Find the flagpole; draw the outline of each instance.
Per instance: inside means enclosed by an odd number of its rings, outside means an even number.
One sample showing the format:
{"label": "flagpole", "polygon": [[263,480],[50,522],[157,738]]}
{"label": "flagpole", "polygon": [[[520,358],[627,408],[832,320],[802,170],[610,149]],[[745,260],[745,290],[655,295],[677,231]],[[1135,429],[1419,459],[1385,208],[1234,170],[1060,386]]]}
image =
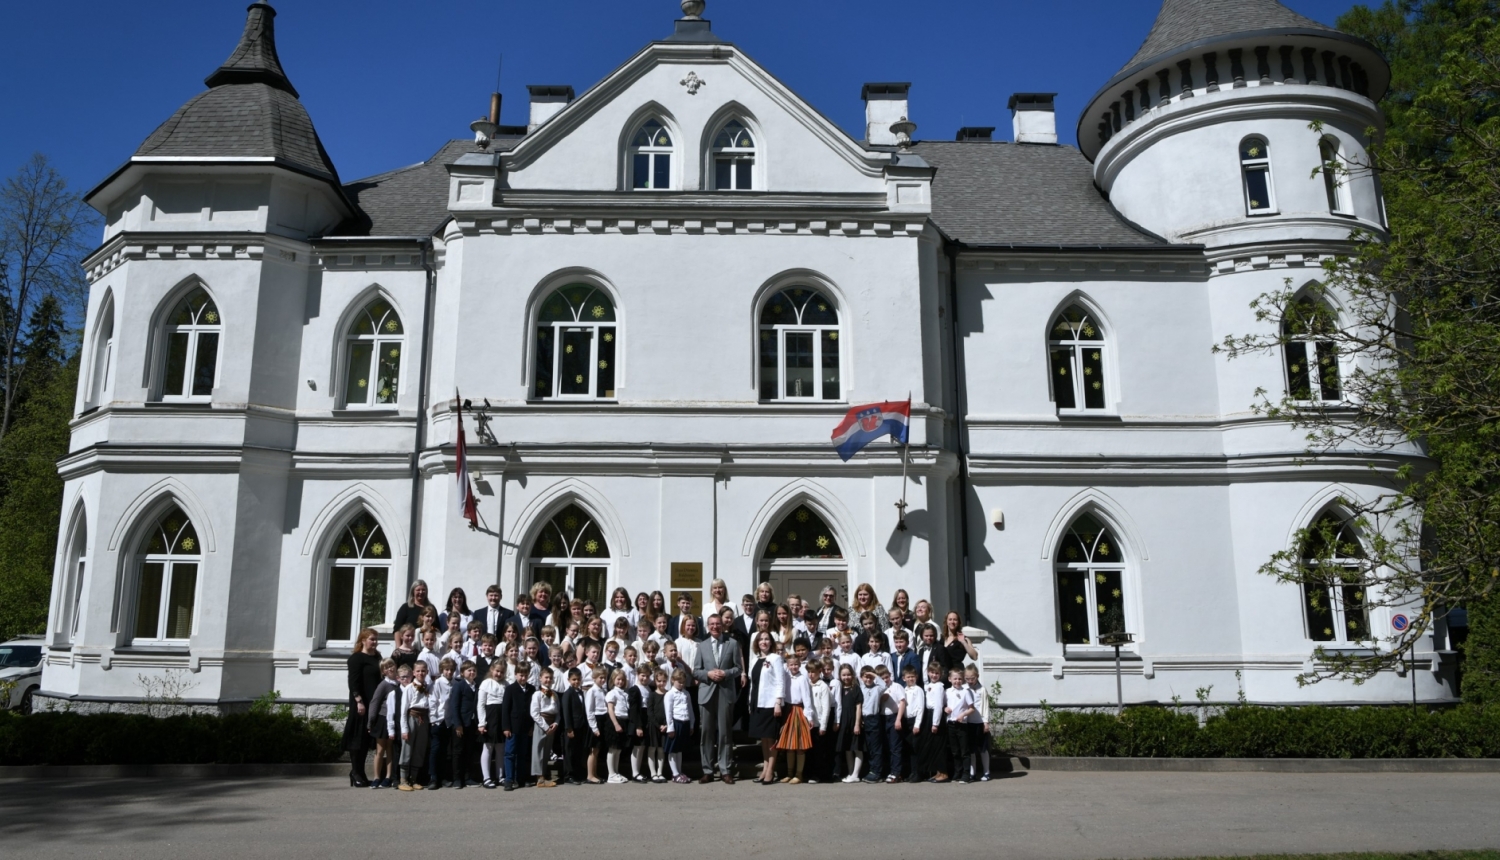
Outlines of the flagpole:
{"label": "flagpole", "polygon": [[908,428],[906,432],[907,438],[901,442],[902,478],[902,491],[901,500],[897,503],[898,511],[898,519],[897,530],[901,532],[907,531],[907,526],[904,518],[907,507],[907,476],[909,440],[910,404],[911,396],[909,391],[908,402]]}

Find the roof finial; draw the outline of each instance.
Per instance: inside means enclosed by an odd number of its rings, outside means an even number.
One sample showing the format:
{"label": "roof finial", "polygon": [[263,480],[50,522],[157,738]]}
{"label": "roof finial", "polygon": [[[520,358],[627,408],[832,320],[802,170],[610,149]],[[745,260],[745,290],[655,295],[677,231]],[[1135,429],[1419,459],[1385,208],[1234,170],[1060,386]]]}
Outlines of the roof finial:
{"label": "roof finial", "polygon": [[299,95],[285,75],[277,54],[274,36],[274,20],[276,13],[273,7],[263,0],[255,0],[248,8],[245,28],[238,46],[222,66],[204,81],[210,87],[231,84],[262,83],[287,91],[294,96]]}
{"label": "roof finial", "polygon": [[702,20],[702,15],[706,5],[706,0],[681,0],[681,8],[684,16],[684,20]]}

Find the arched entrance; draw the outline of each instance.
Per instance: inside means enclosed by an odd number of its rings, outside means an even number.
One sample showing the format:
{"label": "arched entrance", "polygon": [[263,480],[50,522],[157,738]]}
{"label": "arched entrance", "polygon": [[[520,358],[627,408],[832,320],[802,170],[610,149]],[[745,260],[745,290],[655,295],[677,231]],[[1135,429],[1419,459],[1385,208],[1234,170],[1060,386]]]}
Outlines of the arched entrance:
{"label": "arched entrance", "polygon": [[788,594],[799,594],[813,609],[819,605],[819,595],[824,588],[831,585],[838,589],[838,604],[847,606],[848,584],[848,567],[835,534],[821,515],[805,504],[800,504],[789,512],[771,531],[765,541],[758,567],[758,581],[771,582],[778,602],[784,602]]}
{"label": "arched entrance", "polygon": [[542,529],[533,541],[527,563],[527,587],[538,581],[546,581],[554,591],[565,588],[571,597],[593,601],[602,609],[606,605],[611,559],[608,543],[593,517],[576,504],[569,504],[555,515]]}

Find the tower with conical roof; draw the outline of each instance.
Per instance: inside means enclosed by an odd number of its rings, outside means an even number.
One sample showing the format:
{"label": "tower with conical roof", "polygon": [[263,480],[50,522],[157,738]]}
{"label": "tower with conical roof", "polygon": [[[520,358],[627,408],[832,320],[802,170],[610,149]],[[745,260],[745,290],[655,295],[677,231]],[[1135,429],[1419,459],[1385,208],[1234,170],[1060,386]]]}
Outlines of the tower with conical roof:
{"label": "tower with conical roof", "polygon": [[1357,169],[1363,164],[1368,130],[1383,125],[1375,104],[1389,84],[1389,67],[1372,45],[1295,13],[1276,0],[1165,0],[1150,33],[1136,54],[1094,96],[1081,116],[1078,132],[1079,149],[1094,162],[1096,182],[1127,218],[1176,242],[1199,243],[1213,250],[1264,243],[1343,242],[1355,226],[1380,231],[1383,213],[1374,177]]}

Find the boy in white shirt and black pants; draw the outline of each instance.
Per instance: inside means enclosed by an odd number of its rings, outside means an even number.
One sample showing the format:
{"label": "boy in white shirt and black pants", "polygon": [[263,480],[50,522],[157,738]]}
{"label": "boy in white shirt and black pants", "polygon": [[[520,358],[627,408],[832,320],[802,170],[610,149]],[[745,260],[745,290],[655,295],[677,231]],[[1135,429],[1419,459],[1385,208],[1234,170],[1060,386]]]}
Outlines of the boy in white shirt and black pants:
{"label": "boy in white shirt and black pants", "polygon": [[861,673],[862,717],[861,730],[868,769],[863,781],[867,783],[878,783],[885,777],[881,772],[885,767],[884,748],[887,734],[882,704],[886,687],[879,680],[874,667],[866,666]]}
{"label": "boy in white shirt and black pants", "polygon": [[954,781],[962,783],[972,782],[968,774],[969,732],[967,725],[968,717],[974,708],[973,694],[964,683],[962,669],[952,669],[949,674],[949,686],[945,693],[945,718],[947,722],[947,732],[949,753],[955,772]]}

